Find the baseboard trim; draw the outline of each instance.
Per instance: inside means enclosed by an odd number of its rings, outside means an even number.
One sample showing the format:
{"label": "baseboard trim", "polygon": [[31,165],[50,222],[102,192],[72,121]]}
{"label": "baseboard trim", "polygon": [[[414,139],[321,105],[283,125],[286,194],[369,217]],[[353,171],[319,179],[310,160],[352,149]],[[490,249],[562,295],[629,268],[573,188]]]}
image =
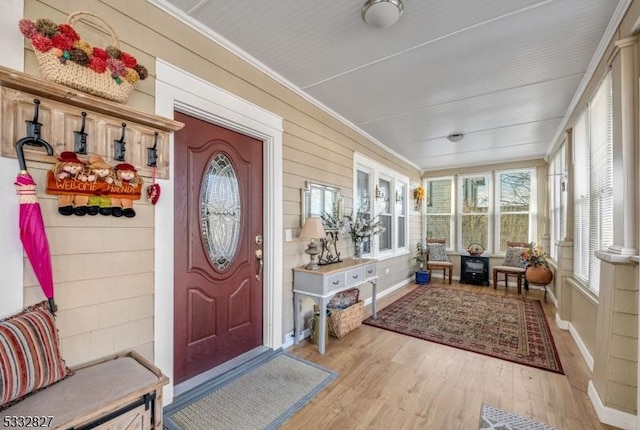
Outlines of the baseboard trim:
{"label": "baseboard trim", "polygon": [[[413,277],[410,277],[381,292],[377,294],[377,300],[405,286],[413,281]],[[282,349],[286,349],[294,345],[294,336],[293,331],[290,331],[285,334],[285,339],[288,339],[281,345]],[[298,341],[303,340],[311,336],[311,332],[308,328],[303,330],[299,336]],[[371,305],[372,299],[371,297],[365,300],[365,305]]]}
{"label": "baseboard trim", "polygon": [[[294,336],[293,331],[289,331],[289,332],[285,334],[285,339],[287,339],[287,341],[283,343],[281,347],[283,350],[288,348],[294,345]],[[304,340],[306,338],[311,336],[311,332],[309,328],[303,330],[298,339],[298,341]]]}
{"label": "baseboard trim", "polygon": [[[432,270],[431,275],[432,280],[433,278],[444,279],[444,276],[440,273],[435,274]],[[458,275],[453,275],[452,278],[452,280],[460,281],[460,276]]]}
{"label": "baseboard trim", "polygon": [[588,383],[588,395],[599,419],[602,423],[620,428],[626,430],[637,430],[637,424],[636,426],[637,416],[604,405],[601,400],[591,380]]}
{"label": "baseboard trim", "polygon": [[[414,278],[410,276],[410,278],[405,279],[381,292],[377,293],[377,297],[376,300],[378,300],[383,297],[407,285],[412,282],[413,282]],[[365,306],[370,305],[372,302],[372,297],[371,297],[365,300]]]}
{"label": "baseboard trim", "polygon": [[[557,310],[558,306],[558,302],[556,297],[551,289],[547,289],[547,293],[550,301],[553,303]],[[557,313],[556,316],[557,318]]]}
{"label": "baseboard trim", "polygon": [[569,321],[568,325],[568,329],[572,337],[579,349],[590,371],[593,372],[594,360],[581,338],[579,334],[573,325]]}
{"label": "baseboard trim", "polygon": [[558,313],[556,311],[555,320],[557,325],[560,329],[565,330],[569,330],[569,321],[563,320],[559,317]]}

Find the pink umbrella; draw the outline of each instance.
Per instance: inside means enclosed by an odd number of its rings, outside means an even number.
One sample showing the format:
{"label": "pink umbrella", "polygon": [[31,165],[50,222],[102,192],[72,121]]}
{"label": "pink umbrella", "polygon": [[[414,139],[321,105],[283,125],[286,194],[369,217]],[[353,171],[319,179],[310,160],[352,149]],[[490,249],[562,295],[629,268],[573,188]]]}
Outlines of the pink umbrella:
{"label": "pink umbrella", "polygon": [[21,240],[25,251],[43,291],[48,300],[51,311],[55,314],[56,306],[53,298],[54,290],[50,250],[40,207],[35,191],[36,185],[31,175],[27,172],[24,157],[23,145],[27,144],[31,146],[41,146],[46,148],[48,155],[53,155],[53,149],[50,144],[40,138],[40,123],[38,123],[38,106],[40,102],[36,98],[34,121],[28,121],[28,136],[17,141],[15,145],[20,167],[20,173],[17,178],[15,184],[20,204],[20,213],[19,220]]}

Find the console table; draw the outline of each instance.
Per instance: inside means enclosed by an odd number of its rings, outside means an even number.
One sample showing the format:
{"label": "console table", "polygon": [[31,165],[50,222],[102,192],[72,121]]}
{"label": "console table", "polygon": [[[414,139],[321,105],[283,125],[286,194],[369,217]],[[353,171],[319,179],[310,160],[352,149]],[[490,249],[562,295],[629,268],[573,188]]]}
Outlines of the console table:
{"label": "console table", "polygon": [[[320,305],[320,316],[326,316],[327,304],[332,295],[367,282],[372,284],[372,317],[377,318],[376,305],[377,271],[376,267],[377,259],[353,259],[349,258],[341,262],[321,266],[316,270],[308,270],[303,267],[293,268],[294,317],[294,344],[298,343],[299,334],[304,325],[300,318],[300,301],[305,297],[310,297]],[[326,321],[326,317],[320,317],[319,322],[319,336],[318,347],[320,355],[325,353]]]}

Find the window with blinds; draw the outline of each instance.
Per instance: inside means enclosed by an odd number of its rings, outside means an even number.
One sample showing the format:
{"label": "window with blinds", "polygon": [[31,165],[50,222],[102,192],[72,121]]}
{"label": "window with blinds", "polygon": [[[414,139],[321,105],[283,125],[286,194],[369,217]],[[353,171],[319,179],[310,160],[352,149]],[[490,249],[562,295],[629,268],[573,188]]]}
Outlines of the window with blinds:
{"label": "window with blinds", "polygon": [[566,234],[566,185],[567,181],[566,166],[566,145],[563,143],[553,157],[549,167],[549,186],[550,194],[549,198],[550,238],[551,247],[550,252],[551,259],[558,260],[558,248],[556,244],[565,238]]}
{"label": "window with blinds", "polygon": [[594,294],[599,294],[600,262],[595,255],[595,251],[606,248],[613,243],[613,179],[612,156],[612,89],[611,76],[609,72],[605,77],[587,107],[574,126],[574,236],[574,275],[585,283]]}

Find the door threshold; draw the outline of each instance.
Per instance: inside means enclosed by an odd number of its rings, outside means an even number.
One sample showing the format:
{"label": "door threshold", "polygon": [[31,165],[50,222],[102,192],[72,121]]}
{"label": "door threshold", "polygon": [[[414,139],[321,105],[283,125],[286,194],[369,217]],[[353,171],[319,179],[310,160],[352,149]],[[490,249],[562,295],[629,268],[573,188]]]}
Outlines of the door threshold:
{"label": "door threshold", "polygon": [[199,386],[237,368],[246,363],[253,360],[262,355],[272,351],[272,349],[265,346],[259,346],[240,355],[222,364],[189,379],[174,386],[174,402],[176,401],[178,396],[194,389]]}

